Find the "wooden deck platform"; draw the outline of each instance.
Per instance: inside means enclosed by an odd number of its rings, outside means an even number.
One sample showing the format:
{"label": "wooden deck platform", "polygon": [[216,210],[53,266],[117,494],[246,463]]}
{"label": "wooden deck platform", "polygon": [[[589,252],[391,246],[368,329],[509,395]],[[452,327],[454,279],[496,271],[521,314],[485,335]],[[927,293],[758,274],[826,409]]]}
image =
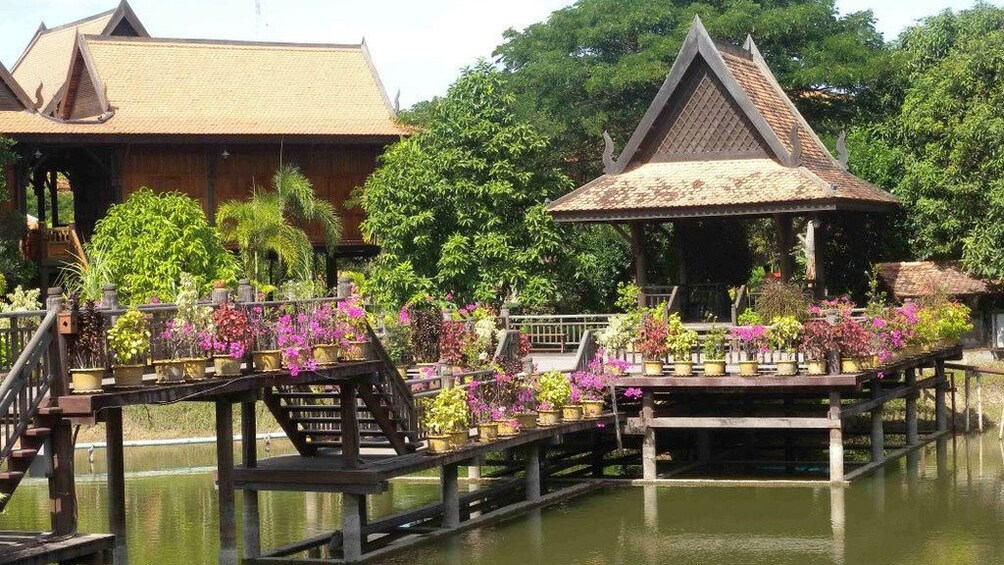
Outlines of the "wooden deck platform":
{"label": "wooden deck platform", "polygon": [[45,539],[41,533],[0,531],[0,564],[39,565],[54,563],[85,563],[97,565],[111,565],[114,536],[105,534],[79,534],[61,539],[55,538]]}

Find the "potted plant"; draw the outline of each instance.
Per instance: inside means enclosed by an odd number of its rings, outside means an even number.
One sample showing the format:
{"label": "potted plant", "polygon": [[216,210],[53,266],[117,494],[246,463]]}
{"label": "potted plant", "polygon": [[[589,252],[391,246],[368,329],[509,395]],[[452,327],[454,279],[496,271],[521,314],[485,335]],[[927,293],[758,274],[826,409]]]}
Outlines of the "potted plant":
{"label": "potted plant", "polygon": [[70,372],[75,393],[85,393],[98,392],[102,390],[102,380],[106,372],[106,362],[104,336],[105,321],[101,313],[97,312],[93,301],[88,299],[83,310],[79,310],[76,305],[76,300],[74,296],[72,309],[77,318],[77,334],[70,351],[73,367]]}
{"label": "potted plant", "polygon": [[306,337],[306,341],[310,344],[310,353],[315,367],[330,367],[337,364],[345,339],[345,328],[335,311],[327,302],[317,307],[304,318],[304,314],[300,314],[299,320]]}
{"label": "potted plant", "polygon": [[278,348],[274,316],[267,314],[262,306],[256,306],[251,309],[249,316],[249,324],[253,327],[254,349],[252,353],[252,364],[254,372],[275,372],[282,369],[282,351]]}
{"label": "potted plant", "polygon": [[478,442],[483,443],[490,443],[498,438],[499,425],[498,421],[501,417],[501,413],[493,402],[491,387],[484,384],[477,380],[473,380],[467,388],[467,401],[469,413],[477,426],[478,434]]}
{"label": "potted plant", "polygon": [[126,312],[117,318],[107,333],[108,348],[115,362],[112,366],[112,372],[116,386],[141,386],[150,346],[151,333],[146,316],[135,307],[130,307]]}
{"label": "potted plant", "polygon": [[870,338],[864,327],[856,321],[848,317],[840,320],[832,329],[834,348],[840,353],[840,369],[843,374],[858,373],[863,370],[863,361],[870,351]]}
{"label": "potted plant", "polygon": [[727,337],[728,333],[725,327],[714,325],[705,336],[702,348],[704,358],[703,363],[704,376],[721,376],[725,375],[726,367],[726,351]]}
{"label": "potted plant", "polygon": [[226,302],[217,307],[213,314],[213,322],[214,334],[211,340],[211,349],[213,353],[214,369],[215,377],[231,377],[240,375],[242,362],[254,338],[248,315],[243,309],[235,308]]}
{"label": "potted plant", "polygon": [[833,348],[832,326],[826,320],[809,320],[803,325],[801,339],[801,347],[806,356],[807,375],[827,375],[827,360],[829,353]]}
{"label": "potted plant", "polygon": [[449,450],[463,448],[469,437],[467,403],[467,394],[463,389],[456,387],[442,389],[432,400],[428,407],[426,415],[429,432],[430,449],[436,451],[432,444],[436,440],[436,448],[442,447],[442,441],[445,436]]}
{"label": "potted plant", "polygon": [[530,431],[536,429],[538,421],[538,399],[536,396],[536,388],[533,374],[521,373],[517,373],[512,381],[516,384],[516,392],[515,401],[512,405],[512,411],[517,424],[517,429],[521,432]]}
{"label": "potted plant", "polygon": [[448,373],[460,373],[466,368],[465,357],[465,350],[475,339],[473,333],[468,330],[466,322],[458,320],[443,321],[439,341],[440,363],[446,367]]}
{"label": "potted plant", "polygon": [[680,319],[679,314],[675,313],[669,316],[667,346],[673,357],[674,376],[691,376],[693,372],[692,350],[698,344],[698,336],[696,331],[686,328]]}
{"label": "potted plant", "polygon": [[571,394],[571,386],[565,376],[557,370],[549,370],[538,376],[536,383],[538,406],[538,420],[541,426],[553,426],[558,424],[560,411],[570,400]]}
{"label": "potted plant", "polygon": [[413,357],[420,366],[437,364],[440,358],[439,340],[443,322],[443,313],[441,307],[428,296],[423,299],[413,302],[407,306],[407,314],[411,323],[414,353]]}
{"label": "potted plant", "polygon": [[623,367],[627,361],[616,359],[607,360],[602,349],[596,353],[585,371],[577,371],[571,374],[571,382],[573,391],[577,392],[582,406],[583,416],[588,419],[598,418],[602,413],[609,384],[613,382],[623,374]]}
{"label": "potted plant", "polygon": [[771,319],[771,325],[768,331],[768,335],[771,348],[781,354],[782,358],[778,360],[776,374],[780,376],[792,376],[798,373],[797,349],[802,326],[794,316],[779,316]]}
{"label": "potted plant", "polygon": [[[175,299],[176,309],[174,318],[168,321],[162,336],[168,347],[169,356],[167,360],[154,361],[160,383],[174,383],[185,379],[198,380],[204,379],[207,362],[205,345],[212,340],[207,338],[212,333],[212,308],[199,304],[196,279],[188,273],[181,273],[179,290]],[[182,368],[182,376],[177,375],[179,363]]]}
{"label": "potted plant", "polygon": [[643,355],[643,375],[648,376],[663,376],[664,362],[667,352],[668,327],[666,321],[660,319],[656,316],[649,315],[643,319],[636,344],[636,350]]}
{"label": "potted plant", "polygon": [[362,361],[368,357],[368,328],[365,310],[361,303],[361,298],[357,293],[353,293],[346,299],[338,303],[336,317],[339,327],[342,331],[341,339],[344,343],[341,353],[344,360],[351,361]]}
{"label": "potted plant", "polygon": [[757,377],[759,366],[758,355],[766,351],[767,337],[766,327],[760,324],[750,325],[736,326],[731,329],[731,334],[737,341],[744,358],[739,360],[740,376],[747,377]]}
{"label": "potted plant", "polygon": [[570,395],[568,403],[562,406],[562,411],[561,416],[563,421],[577,421],[583,419],[584,407],[581,403],[581,393],[577,388],[571,385],[571,379],[568,375],[565,379],[569,382],[570,388]]}
{"label": "potted plant", "polygon": [[411,340],[411,329],[406,309],[402,309],[397,316],[391,315],[384,316],[384,332],[381,340],[383,347],[391,361],[395,366],[401,378],[406,380],[408,367],[413,362],[413,346]]}

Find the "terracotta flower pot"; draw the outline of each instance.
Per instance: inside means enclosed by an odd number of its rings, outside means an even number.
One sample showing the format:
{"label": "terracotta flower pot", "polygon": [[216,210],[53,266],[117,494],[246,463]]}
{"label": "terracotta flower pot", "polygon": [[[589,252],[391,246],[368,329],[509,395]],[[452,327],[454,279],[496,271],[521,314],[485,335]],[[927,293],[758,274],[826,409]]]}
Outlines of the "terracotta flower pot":
{"label": "terracotta flower pot", "polygon": [[225,355],[216,355],[213,357],[214,369],[214,373],[216,377],[222,378],[239,376],[241,373],[241,360]]}
{"label": "terracotta flower pot", "polygon": [[134,387],[143,385],[143,377],[145,368],[145,364],[132,364],[128,365],[112,365],[112,371],[115,385],[121,387]]}
{"label": "terracotta flower pot", "polygon": [[184,375],[186,379],[193,380],[204,380],[206,377],[207,359],[203,358],[184,359]]}
{"label": "terracotta flower pot", "polygon": [[663,376],[664,370],[664,365],[662,361],[648,360],[643,361],[643,375],[646,376],[659,377]]}
{"label": "terracotta flower pot", "polygon": [[428,444],[427,454],[434,455],[444,454],[451,451],[450,436],[446,435],[430,435],[426,437]]}
{"label": "terracotta flower pot", "polygon": [[798,362],[794,360],[783,360],[777,362],[776,376],[794,376],[798,374]]}
{"label": "terracotta flower pot", "polygon": [[512,437],[518,435],[519,431],[517,428],[517,421],[514,419],[504,419],[496,421],[498,434],[499,437]]}
{"label": "terracotta flower pot", "polygon": [[537,421],[541,427],[548,427],[557,425],[560,421],[559,416],[559,410],[546,410],[540,409],[538,412],[538,417]]}
{"label": "terracotta flower pot", "polygon": [[81,369],[74,369],[70,370],[74,393],[90,393],[102,391],[102,380],[106,372],[104,368],[83,368]]}
{"label": "terracotta flower pot", "polygon": [[467,445],[469,438],[469,430],[462,430],[460,431],[454,431],[448,433],[451,448],[455,450],[463,448]]}
{"label": "terracotta flower pot", "polygon": [[537,412],[527,412],[514,415],[517,421],[519,426],[519,431],[521,432],[533,430],[537,428]]}
{"label": "terracotta flower pot", "polygon": [[312,355],[318,367],[327,366],[332,366],[337,364],[339,355],[339,348],[337,344],[319,344],[312,347]]}
{"label": "terracotta flower pot", "polygon": [[182,359],[170,359],[168,360],[158,360],[153,362],[158,383],[167,384],[184,382],[185,376],[185,361]]}
{"label": "terracotta flower pot", "polygon": [[708,360],[703,362],[704,376],[724,376],[726,373],[726,360]]}
{"label": "terracotta flower pot", "polygon": [[253,352],[252,357],[253,367],[256,372],[271,372],[280,371],[282,364],[282,354],[281,350],[263,350]]}
{"label": "terracotta flower pot", "polygon": [[562,421],[577,421],[582,419],[583,413],[582,405],[576,404],[574,405],[567,405],[562,408]]}
{"label": "terracotta flower pot", "polygon": [[861,360],[858,358],[841,358],[841,373],[846,374],[860,373],[862,371]]}
{"label": "terracotta flower pot", "polygon": [[366,359],[368,353],[369,341],[357,340],[355,341],[350,341],[348,346],[342,353],[342,358],[347,361],[361,361]]}
{"label": "terracotta flower pot", "polygon": [[827,374],[827,363],[825,359],[818,359],[816,360],[809,360],[806,362],[807,366],[807,371],[806,371],[808,375],[818,376]]}
{"label": "terracotta flower pot", "polygon": [[484,423],[478,424],[478,443],[489,443],[496,440],[499,435],[499,424],[493,422],[491,423]]}
{"label": "terracotta flower pot", "polygon": [[693,362],[689,361],[678,361],[673,364],[674,371],[674,375],[682,377],[687,376],[693,376]]}
{"label": "terracotta flower pot", "polygon": [[586,400],[582,402],[583,410],[583,414],[585,418],[590,419],[599,418],[602,414],[604,404],[604,400]]}
{"label": "terracotta flower pot", "polygon": [[755,377],[758,375],[759,367],[759,361],[739,361],[739,375],[742,377]]}

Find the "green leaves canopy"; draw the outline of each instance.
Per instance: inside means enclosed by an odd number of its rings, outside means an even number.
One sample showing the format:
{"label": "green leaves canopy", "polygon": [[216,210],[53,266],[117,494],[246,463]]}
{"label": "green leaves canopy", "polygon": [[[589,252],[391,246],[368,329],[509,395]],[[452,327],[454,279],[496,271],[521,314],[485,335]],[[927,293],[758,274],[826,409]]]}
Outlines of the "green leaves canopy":
{"label": "green leaves canopy", "polygon": [[556,286],[553,268],[562,243],[558,231],[542,207],[546,197],[567,190],[571,182],[547,162],[552,158],[545,137],[513,115],[514,97],[502,74],[483,61],[465,70],[443,99],[436,103],[427,129],[388,148],[381,167],[369,178],[363,190],[362,205],[367,215],[362,230],[381,244],[383,251],[371,276],[378,300],[391,304],[400,304],[416,293],[434,290],[453,291],[458,301],[479,300],[497,303],[516,292],[523,303],[543,303],[553,296]]}

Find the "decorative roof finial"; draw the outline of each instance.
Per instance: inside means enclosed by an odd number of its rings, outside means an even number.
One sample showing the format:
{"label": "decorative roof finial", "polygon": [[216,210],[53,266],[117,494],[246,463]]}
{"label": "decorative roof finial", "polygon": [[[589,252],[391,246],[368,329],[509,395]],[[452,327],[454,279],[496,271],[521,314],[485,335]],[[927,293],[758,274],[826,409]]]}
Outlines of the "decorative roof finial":
{"label": "decorative roof finial", "polygon": [[802,149],[798,133],[799,129],[797,123],[793,123],[789,135],[789,139],[791,144],[790,159],[790,167],[796,167],[800,166]]}
{"label": "decorative roof finial", "polygon": [[838,163],[845,169],[847,169],[849,160],[849,153],[846,144],[846,131],[842,130],[838,137],[836,145],[838,156]]}
{"label": "decorative roof finial", "polygon": [[602,158],[604,174],[613,174],[614,166],[615,164],[613,158],[614,144],[612,139],[606,130],[603,132],[604,148]]}
{"label": "decorative roof finial", "polygon": [[40,82],[35,92],[34,110],[38,111],[42,108],[43,102],[42,92],[43,88],[43,84],[44,83]]}
{"label": "decorative roof finial", "polygon": [[400,89],[398,89],[395,96],[394,103],[394,109],[395,113],[399,113],[400,111],[400,99],[401,93]]}

